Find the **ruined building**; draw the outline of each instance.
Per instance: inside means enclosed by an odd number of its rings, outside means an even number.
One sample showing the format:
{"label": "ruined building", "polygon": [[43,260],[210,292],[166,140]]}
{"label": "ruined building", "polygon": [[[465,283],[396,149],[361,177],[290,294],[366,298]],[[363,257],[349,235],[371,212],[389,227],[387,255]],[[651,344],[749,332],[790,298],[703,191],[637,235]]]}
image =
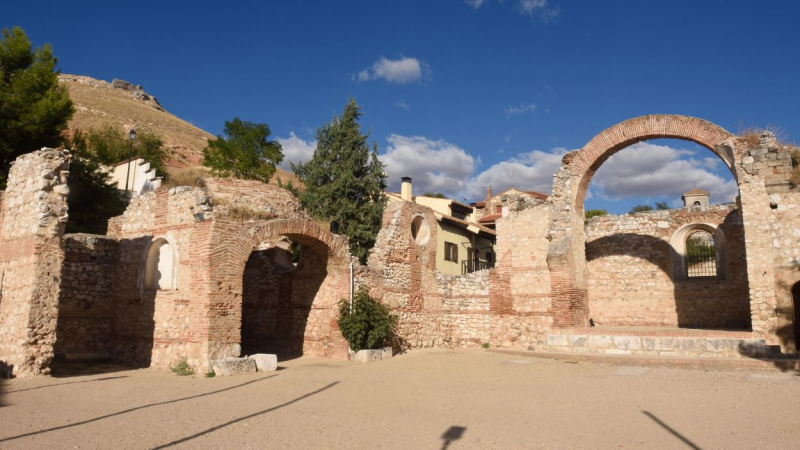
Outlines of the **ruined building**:
{"label": "ruined building", "polygon": [[[589,352],[618,354],[764,357],[794,354],[797,340],[796,286],[800,280],[800,193],[790,189],[791,157],[769,132],[756,141],[737,137],[706,121],[685,116],[653,115],[627,120],[600,133],[580,150],[565,155],[548,198],[510,194],[502,202],[503,213],[495,220],[494,267],[450,275],[437,268],[442,213],[417,201],[392,201],[386,206],[381,233],[365,267],[349,255],[347,240],[307,216],[289,192],[253,181],[207,179],[204,187],[161,188],[134,198],[124,215],[110,220],[108,236],[64,235],[69,154],[64,151],[45,149],[23,156],[13,165],[0,207],[0,363],[5,372],[20,375],[47,373],[54,356],[69,359],[107,358],[132,365],[164,367],[184,355],[197,369],[205,370],[213,359],[257,353],[304,354],[346,358],[348,347],[337,328],[337,303],[362,284],[399,314],[400,322],[398,345],[404,348],[502,346],[548,352]],[[714,152],[732,172],[740,193],[735,204],[709,205],[686,192],[686,208],[585,219],[582,203],[593,174],[612,154],[636,142],[658,138],[690,139]]]}

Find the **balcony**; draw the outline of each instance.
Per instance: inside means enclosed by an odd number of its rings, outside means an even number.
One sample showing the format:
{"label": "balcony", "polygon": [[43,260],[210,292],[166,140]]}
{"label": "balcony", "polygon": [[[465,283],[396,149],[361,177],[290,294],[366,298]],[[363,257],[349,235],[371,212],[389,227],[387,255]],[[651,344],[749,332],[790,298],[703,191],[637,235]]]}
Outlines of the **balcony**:
{"label": "balcony", "polygon": [[494,263],[490,262],[475,260],[466,260],[462,262],[462,275],[475,272],[475,271],[486,270],[494,268]]}

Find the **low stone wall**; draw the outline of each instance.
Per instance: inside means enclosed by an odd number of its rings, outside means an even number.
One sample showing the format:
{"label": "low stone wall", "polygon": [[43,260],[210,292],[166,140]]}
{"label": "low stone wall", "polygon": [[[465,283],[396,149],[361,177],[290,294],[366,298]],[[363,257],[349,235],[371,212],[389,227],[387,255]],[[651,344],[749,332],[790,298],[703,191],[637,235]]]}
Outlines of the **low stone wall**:
{"label": "low stone wall", "polygon": [[77,359],[102,359],[110,357],[112,348],[114,311],[113,294],[113,282],[119,256],[117,240],[104,236],[81,234],[67,234],[65,238],[65,259],[62,268],[62,280],[58,306],[59,314],[55,352],[56,358]]}

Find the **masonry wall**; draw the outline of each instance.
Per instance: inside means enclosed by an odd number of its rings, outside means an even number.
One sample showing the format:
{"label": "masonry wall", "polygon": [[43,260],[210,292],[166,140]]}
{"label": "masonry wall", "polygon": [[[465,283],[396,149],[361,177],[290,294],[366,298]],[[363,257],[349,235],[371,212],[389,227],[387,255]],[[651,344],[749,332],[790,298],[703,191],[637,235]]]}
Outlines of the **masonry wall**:
{"label": "masonry wall", "polygon": [[0,375],[20,376],[49,373],[49,365],[53,357],[53,347],[56,341],[57,305],[63,257],[63,230],[67,215],[66,194],[66,176],[68,172],[68,152],[52,149],[44,149],[18,157],[12,165],[0,208],[0,324]]}
{"label": "masonry wall", "polygon": [[[588,280],[589,316],[599,326],[643,326],[732,329],[750,329],[750,307],[742,222],[736,205],[720,205],[612,216],[602,216],[591,219],[586,226],[586,253]],[[706,224],[721,228],[725,238],[725,278],[706,277],[685,279],[679,274],[673,273],[672,260],[674,251],[670,244],[671,237],[680,228],[689,224]]]}
{"label": "masonry wall", "polygon": [[55,357],[69,360],[104,359],[111,356],[113,340],[115,306],[112,299],[114,294],[114,277],[119,256],[117,241],[106,236],[83,234],[67,234],[65,238],[65,257],[62,269],[62,279],[58,305],[59,313],[55,351]]}
{"label": "masonry wall", "polygon": [[[511,301],[508,272],[502,269],[483,270],[464,275],[449,275],[440,273],[436,268],[437,240],[434,214],[430,208],[408,202],[398,202],[388,204],[375,248],[371,252],[368,265],[358,276],[358,283],[367,285],[372,295],[387,303],[400,319],[398,332],[401,346],[405,348],[443,347],[447,348],[492,346],[497,347],[528,346],[540,341],[546,334],[548,318],[540,315],[522,314],[514,310]],[[411,235],[411,221],[421,215],[428,223],[432,233],[429,241],[423,245],[416,244]],[[502,250],[498,239],[498,265]]]}

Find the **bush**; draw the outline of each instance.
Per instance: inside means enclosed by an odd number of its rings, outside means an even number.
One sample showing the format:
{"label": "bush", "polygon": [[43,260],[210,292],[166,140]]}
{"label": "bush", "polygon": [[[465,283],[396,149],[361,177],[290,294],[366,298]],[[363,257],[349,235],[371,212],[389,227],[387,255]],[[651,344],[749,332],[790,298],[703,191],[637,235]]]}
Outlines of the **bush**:
{"label": "bush", "polygon": [[186,356],[182,356],[174,365],[170,365],[170,370],[179,376],[189,376],[194,374],[194,370],[192,368],[189,364]]}
{"label": "bush", "polygon": [[348,300],[344,299],[339,302],[339,315],[338,324],[341,331],[353,351],[358,351],[364,349],[377,349],[390,345],[397,326],[397,317],[391,313],[387,306],[370,297],[366,288],[361,286],[354,297],[352,314]]}
{"label": "bush", "polygon": [[209,371],[205,374],[206,379],[207,378],[214,378],[216,375],[215,371],[213,369]]}

